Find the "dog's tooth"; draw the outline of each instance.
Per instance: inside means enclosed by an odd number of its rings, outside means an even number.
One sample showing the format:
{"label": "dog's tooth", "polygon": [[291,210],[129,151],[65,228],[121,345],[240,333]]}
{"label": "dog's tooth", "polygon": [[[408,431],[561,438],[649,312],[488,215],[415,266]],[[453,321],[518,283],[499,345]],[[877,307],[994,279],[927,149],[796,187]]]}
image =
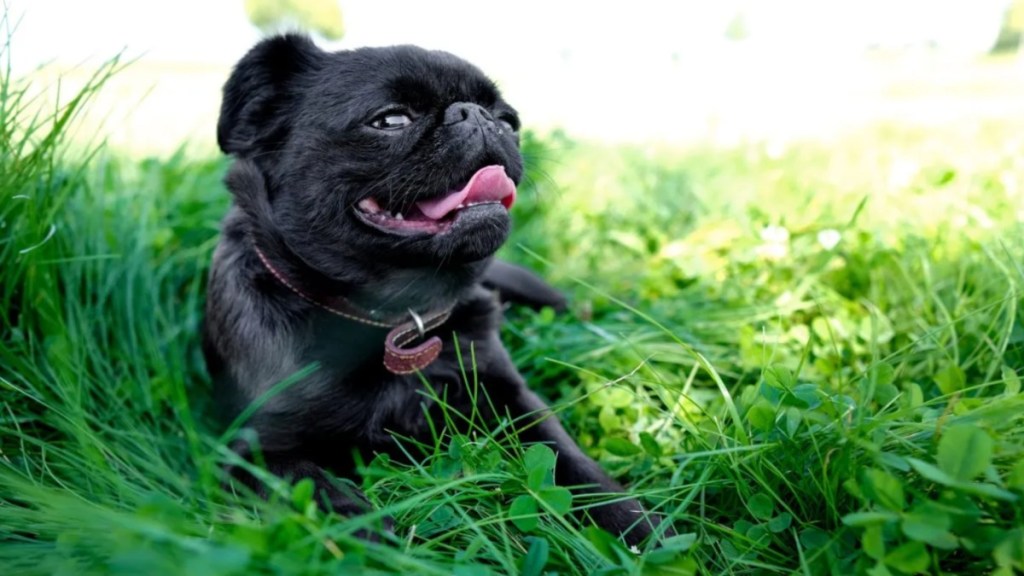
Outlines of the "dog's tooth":
{"label": "dog's tooth", "polygon": [[396,212],[394,218],[398,220],[402,220],[404,219],[403,215],[399,212]]}
{"label": "dog's tooth", "polygon": [[358,207],[364,211],[370,214],[375,214],[381,211],[379,204],[372,198],[364,198],[358,203]]}

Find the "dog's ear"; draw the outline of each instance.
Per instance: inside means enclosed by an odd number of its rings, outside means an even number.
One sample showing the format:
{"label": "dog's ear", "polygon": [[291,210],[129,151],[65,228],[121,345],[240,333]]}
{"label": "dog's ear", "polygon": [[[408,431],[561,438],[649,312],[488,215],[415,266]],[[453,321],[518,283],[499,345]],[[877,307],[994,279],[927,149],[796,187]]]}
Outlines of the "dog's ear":
{"label": "dog's ear", "polygon": [[223,90],[223,97],[217,131],[218,145],[226,153],[246,158],[263,148],[280,144],[287,136],[295,101],[304,79],[322,66],[326,54],[307,37],[296,33],[269,38],[262,41],[249,51],[235,67]]}

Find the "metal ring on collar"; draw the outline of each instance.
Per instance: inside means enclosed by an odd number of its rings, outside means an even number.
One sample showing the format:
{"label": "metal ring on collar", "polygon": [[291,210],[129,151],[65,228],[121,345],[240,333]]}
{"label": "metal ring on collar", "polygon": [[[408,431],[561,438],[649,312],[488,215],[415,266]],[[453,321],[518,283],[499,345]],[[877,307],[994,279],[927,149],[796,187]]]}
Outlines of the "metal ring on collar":
{"label": "metal ring on collar", "polygon": [[413,320],[416,325],[420,337],[424,336],[426,331],[425,326],[422,319],[415,311],[410,308],[408,310]]}

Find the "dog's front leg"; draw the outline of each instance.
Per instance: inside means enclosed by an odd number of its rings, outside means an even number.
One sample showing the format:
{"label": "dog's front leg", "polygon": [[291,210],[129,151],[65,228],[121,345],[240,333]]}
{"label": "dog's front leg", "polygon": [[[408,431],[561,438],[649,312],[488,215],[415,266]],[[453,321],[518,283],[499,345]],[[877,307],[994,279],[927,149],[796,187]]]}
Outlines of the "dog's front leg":
{"label": "dog's front leg", "polygon": [[537,309],[547,306],[552,308],[557,312],[564,312],[567,308],[566,296],[549,284],[534,272],[523,267],[499,260],[493,260],[488,266],[482,279],[482,284],[489,289],[496,290],[499,294],[501,301],[524,305]]}
{"label": "dog's front leg", "polygon": [[[603,504],[587,506],[584,512],[600,527],[620,536],[630,545],[638,545],[650,536],[661,522],[660,517],[648,513],[636,499],[624,495],[624,489],[604,472],[597,463],[586,455],[564,429],[558,419],[538,397],[531,391],[506,357],[501,369],[488,374],[482,379],[492,400],[500,398],[496,408],[505,410],[516,422],[517,435],[523,443],[544,443],[556,452],[555,482],[560,486],[570,487],[576,495],[608,495],[600,500],[613,500]],[[674,535],[672,528],[667,526],[661,528],[662,536]],[[585,504],[597,499],[586,499]]]}
{"label": "dog's front leg", "polygon": [[[324,511],[331,511],[345,517],[351,517],[373,511],[372,506],[361,491],[357,488],[331,477],[321,466],[312,461],[290,453],[262,453],[258,459],[243,443],[239,442],[232,447],[239,455],[249,461],[258,460],[264,469],[269,473],[293,484],[308,478],[314,483],[313,499]],[[230,476],[264,498],[269,496],[270,490],[266,484],[241,466],[231,466],[228,470]],[[376,532],[368,528],[362,528],[355,532],[357,536],[369,540],[377,540]],[[387,516],[380,519],[381,528],[389,532],[393,530],[393,519]]]}

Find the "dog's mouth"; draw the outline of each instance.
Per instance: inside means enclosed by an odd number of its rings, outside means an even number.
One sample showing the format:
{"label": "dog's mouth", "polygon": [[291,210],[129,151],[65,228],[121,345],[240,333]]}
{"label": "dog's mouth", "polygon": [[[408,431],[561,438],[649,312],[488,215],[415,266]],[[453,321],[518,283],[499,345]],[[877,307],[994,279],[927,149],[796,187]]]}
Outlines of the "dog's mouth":
{"label": "dog's mouth", "polygon": [[366,197],[357,204],[356,214],[366,223],[385,232],[404,234],[435,234],[448,230],[463,211],[499,209],[507,211],[516,199],[516,185],[507,175],[503,166],[491,165],[478,170],[465,185],[440,197],[416,202],[411,206],[400,211],[384,209],[376,198]]}

